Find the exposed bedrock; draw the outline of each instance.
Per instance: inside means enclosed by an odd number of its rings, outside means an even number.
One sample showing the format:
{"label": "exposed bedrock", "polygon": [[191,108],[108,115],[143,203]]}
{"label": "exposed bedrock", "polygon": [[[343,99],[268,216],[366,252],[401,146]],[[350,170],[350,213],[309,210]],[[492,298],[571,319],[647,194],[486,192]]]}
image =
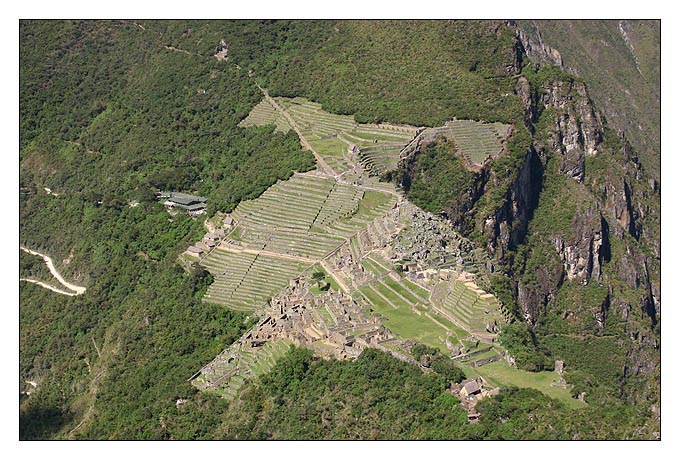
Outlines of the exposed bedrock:
{"label": "exposed bedrock", "polygon": [[603,127],[601,118],[595,110],[586,90],[585,84],[576,80],[566,81],[557,80],[545,83],[542,87],[532,89],[526,77],[519,77],[515,91],[522,101],[527,115],[527,119],[532,125],[538,121],[539,114],[546,116],[554,115],[554,130],[550,138],[548,147],[561,154],[559,173],[583,183],[585,175],[585,156],[597,155],[599,146],[603,140]]}
{"label": "exposed bedrock", "polygon": [[569,281],[576,281],[586,284],[592,280],[600,284],[602,275],[602,264],[610,259],[608,224],[598,211],[593,208],[587,208],[582,212],[576,214],[572,222],[573,228],[573,234],[568,238],[562,235],[554,235],[553,244],[564,266],[565,275]]}
{"label": "exposed bedrock", "polygon": [[536,151],[532,148],[525,156],[517,178],[506,191],[506,195],[503,205],[497,209],[494,214],[485,218],[483,232],[487,239],[487,250],[499,259],[504,259],[506,249],[513,249],[523,242],[532,213],[536,206],[539,194],[542,186],[544,169],[541,161]]}

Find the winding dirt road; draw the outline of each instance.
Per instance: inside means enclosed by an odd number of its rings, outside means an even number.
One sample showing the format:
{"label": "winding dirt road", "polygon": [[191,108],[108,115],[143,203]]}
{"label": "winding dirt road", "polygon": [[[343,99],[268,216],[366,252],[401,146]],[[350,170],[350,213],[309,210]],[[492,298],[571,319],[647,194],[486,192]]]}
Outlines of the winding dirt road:
{"label": "winding dirt road", "polygon": [[69,292],[56,288],[53,286],[38,280],[29,278],[20,278],[20,281],[24,281],[32,283],[37,284],[45,288],[57,293],[69,296],[75,296],[79,294],[77,294],[73,292]]}
{"label": "winding dirt road", "polygon": [[59,293],[72,296],[82,294],[86,291],[85,287],[77,285],[67,282],[55,268],[53,261],[50,257],[33,250],[20,246],[20,249],[30,254],[42,257],[51,273],[63,286],[75,292],[75,294],[62,291],[36,280],[24,279],[23,280],[35,283]]}

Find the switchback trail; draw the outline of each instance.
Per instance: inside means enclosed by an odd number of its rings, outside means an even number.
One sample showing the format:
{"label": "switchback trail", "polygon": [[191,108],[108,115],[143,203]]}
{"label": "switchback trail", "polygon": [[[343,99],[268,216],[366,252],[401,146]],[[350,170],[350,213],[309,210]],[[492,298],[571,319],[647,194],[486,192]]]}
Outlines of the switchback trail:
{"label": "switchback trail", "polygon": [[[62,285],[71,290],[75,292],[75,294],[67,294],[68,295],[78,295],[82,294],[86,291],[86,287],[80,286],[67,282],[55,268],[53,261],[50,257],[33,250],[20,246],[20,249],[30,254],[42,257],[45,261],[47,266],[51,273]],[[26,281],[35,282],[35,283],[45,287],[50,286],[43,283],[38,282],[35,280],[30,280],[26,279]],[[50,290],[64,294],[66,293],[62,291],[57,290],[55,287]]]}

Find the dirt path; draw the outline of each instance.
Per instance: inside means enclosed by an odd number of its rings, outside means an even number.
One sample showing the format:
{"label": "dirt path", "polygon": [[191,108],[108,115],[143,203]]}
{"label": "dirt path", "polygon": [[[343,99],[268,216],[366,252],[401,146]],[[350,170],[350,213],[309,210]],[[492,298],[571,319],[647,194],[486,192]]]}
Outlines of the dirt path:
{"label": "dirt path", "polygon": [[51,273],[62,285],[71,290],[75,292],[75,294],[69,293],[62,291],[57,290],[56,288],[50,287],[44,283],[38,282],[35,280],[25,280],[27,281],[34,282],[42,286],[47,287],[56,292],[59,292],[68,295],[78,295],[82,294],[86,291],[85,287],[72,284],[66,281],[56,269],[54,265],[53,261],[50,257],[35,251],[26,248],[20,245],[20,249],[30,254],[42,257],[45,261],[47,266]]}
{"label": "dirt path", "polygon": [[304,149],[310,150],[313,154],[318,162],[320,167],[328,174],[335,177],[337,175],[333,169],[327,164],[321,155],[316,152],[302,134],[294,120],[287,111],[280,106],[278,104],[268,93],[267,89],[263,88],[256,82],[254,83],[263,94],[266,100],[279,112],[283,115],[297,134]]}
{"label": "dirt path", "polygon": [[32,283],[37,284],[45,288],[57,293],[69,296],[74,296],[79,295],[73,292],[69,292],[61,290],[41,281],[29,278],[20,278],[20,281],[24,281]]}
{"label": "dirt path", "polygon": [[344,282],[339,275],[335,274],[333,270],[330,267],[325,261],[321,261],[320,263],[323,268],[337,283],[347,294],[351,293],[349,288]]}
{"label": "dirt path", "polygon": [[190,56],[194,55],[194,54],[188,51],[176,48],[172,46],[165,45],[164,48],[171,51],[183,53]]}

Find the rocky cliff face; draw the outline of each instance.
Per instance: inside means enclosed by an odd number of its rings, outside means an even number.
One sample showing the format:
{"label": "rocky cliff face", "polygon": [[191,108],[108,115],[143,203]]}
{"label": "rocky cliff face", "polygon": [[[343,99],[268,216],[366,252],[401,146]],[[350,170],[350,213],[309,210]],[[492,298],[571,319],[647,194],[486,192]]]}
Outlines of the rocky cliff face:
{"label": "rocky cliff face", "polygon": [[[501,261],[526,241],[528,228],[543,189],[546,174],[559,174],[571,182],[578,194],[568,198],[579,206],[568,229],[541,236],[555,251],[562,266],[531,268],[531,283],[527,283],[515,274],[514,288],[517,302],[526,319],[533,324],[564,282],[605,285],[611,284],[608,276],[615,276],[630,289],[645,293],[638,300],[626,300],[631,308],[646,312],[656,322],[660,306],[658,275],[660,252],[658,231],[651,231],[642,223],[650,218],[658,219],[658,208],[649,204],[658,192],[658,185],[654,180],[648,181],[629,146],[624,141],[623,158],[613,159],[612,147],[605,147],[605,127],[601,116],[594,106],[583,81],[557,72],[553,78],[544,78],[537,83],[520,74],[514,90],[523,104],[527,127],[533,135],[532,145],[524,156],[518,172],[511,182],[503,182],[496,177],[492,163],[478,173],[475,185],[447,209],[448,216],[464,233],[469,231],[470,222],[475,221],[478,231],[483,235],[489,254]],[[534,62],[562,66],[559,52],[545,45],[538,36],[530,36],[518,29],[517,36],[517,65],[519,70],[523,56]],[[478,214],[484,195],[500,190],[505,194],[499,205],[486,215]],[[619,242],[615,274],[606,275],[604,267],[612,258],[612,237]],[[587,160],[605,157],[600,166],[604,171],[588,171]],[[651,259],[644,255],[637,243],[643,240],[652,253]],[[606,321],[608,306],[598,314],[602,322]],[[548,171],[548,162],[555,165]],[[614,292],[613,302],[618,301]]]}
{"label": "rocky cliff face", "polygon": [[[525,54],[531,62],[553,65],[562,68],[563,66],[563,60],[559,51],[547,45],[543,40],[539,30],[536,28],[528,33],[524,29],[517,28],[516,33],[518,44],[521,50],[521,54]],[[514,25],[513,20],[510,24]]]}
{"label": "rocky cliff face", "polygon": [[566,278],[571,281],[577,281],[583,284],[593,281],[599,284],[602,280],[602,264],[609,260],[610,254],[608,225],[600,212],[593,208],[588,208],[583,212],[577,214],[573,221],[573,233],[569,238],[562,235],[554,235],[552,239],[554,247],[563,263]]}
{"label": "rocky cliff face", "polygon": [[[562,263],[562,269],[544,270],[540,267],[532,276],[539,281],[528,285],[520,278],[517,282],[517,301],[527,321],[533,324],[561,287],[558,271],[563,271],[564,282],[595,283],[608,288],[609,293],[600,307],[595,308],[596,329],[591,332],[604,331],[608,320],[614,315],[624,321],[629,350],[623,372],[624,380],[641,382],[642,392],[626,395],[631,401],[642,398],[641,394],[654,395],[658,390],[652,383],[659,371],[658,340],[653,328],[660,319],[660,200],[658,183],[646,173],[625,138],[617,141],[621,145],[605,147],[605,130],[601,117],[591,101],[584,83],[576,79],[546,81],[537,89],[524,78],[520,77],[515,90],[523,101],[527,119],[535,133],[540,118],[551,127],[548,137],[534,136],[535,150],[551,152],[558,163],[557,173],[577,183],[576,188],[583,191],[589,202],[580,208],[572,220],[570,230],[551,235],[551,242]],[[561,66],[559,55],[541,42],[520,31],[517,37],[531,61]],[[586,164],[591,164],[594,169],[589,171]]]}
{"label": "rocky cliff face", "polygon": [[[506,249],[515,249],[525,238],[530,217],[536,205],[542,184],[543,165],[536,150],[531,149],[525,156],[517,178],[507,190],[503,206],[497,209],[495,213],[485,218],[483,225],[483,232],[487,240],[487,249],[490,254],[501,260],[504,259]],[[498,186],[492,179],[488,187]]]}
{"label": "rocky cliff face", "polygon": [[[504,203],[494,214],[484,218],[483,229],[489,252],[500,260],[504,259],[508,249],[512,250],[524,242],[528,225],[542,189],[546,161],[556,161],[557,173],[573,181],[580,195],[572,198],[580,204],[568,230],[546,236],[559,257],[562,267],[541,267],[531,273],[532,284],[516,279],[515,291],[518,304],[526,319],[533,324],[564,281],[608,285],[610,281],[603,268],[612,258],[611,237],[623,243],[613,276],[624,282],[627,288],[640,293],[638,299],[622,302],[628,306],[618,311],[642,310],[655,324],[660,312],[660,290],[657,276],[660,257],[659,232],[649,228],[657,224],[659,208],[649,204],[658,199],[658,184],[653,179],[648,180],[630,147],[624,142],[622,159],[606,158],[607,171],[586,171],[586,158],[613,154],[610,149],[601,150],[606,135],[603,121],[590,98],[585,83],[575,78],[545,80],[540,86],[533,85],[523,76],[519,76],[515,91],[523,103],[529,130],[534,133],[533,148],[527,154],[516,180],[508,187]],[[520,31],[518,35],[520,49],[533,61],[561,66],[559,53]],[[596,316],[604,325],[609,307],[609,296],[606,304]],[[643,254],[637,242],[643,240],[652,253],[651,259]],[[492,175],[486,188],[495,186]]]}
{"label": "rocky cliff face", "polygon": [[532,88],[526,78],[522,76],[518,81],[516,92],[523,102],[527,117],[533,123],[537,122],[538,114],[546,111],[557,114],[554,121],[555,129],[550,139],[550,148],[561,153],[560,173],[572,178],[579,182],[583,182],[585,171],[585,157],[598,154],[598,148],[603,139],[603,128],[601,118],[594,108],[583,83],[576,81],[555,81],[547,82],[540,89]]}

